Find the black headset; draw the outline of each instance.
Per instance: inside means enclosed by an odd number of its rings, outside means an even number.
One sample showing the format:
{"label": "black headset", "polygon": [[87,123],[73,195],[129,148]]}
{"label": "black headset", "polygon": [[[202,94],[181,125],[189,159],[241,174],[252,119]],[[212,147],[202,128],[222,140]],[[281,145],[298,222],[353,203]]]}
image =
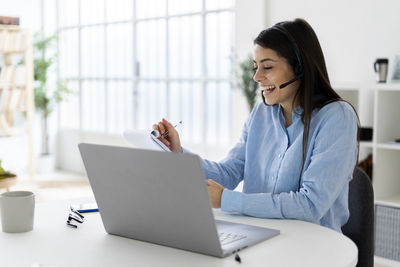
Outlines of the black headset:
{"label": "black headset", "polygon": [[294,51],[297,58],[297,62],[296,62],[293,70],[294,70],[295,77],[291,80],[280,85],[279,88],[282,89],[292,83],[302,78],[304,74],[303,69],[302,61],[300,51],[295,40],[292,36],[282,25],[278,24],[277,24],[272,27],[272,28],[278,31],[287,37],[292,44],[293,51]]}

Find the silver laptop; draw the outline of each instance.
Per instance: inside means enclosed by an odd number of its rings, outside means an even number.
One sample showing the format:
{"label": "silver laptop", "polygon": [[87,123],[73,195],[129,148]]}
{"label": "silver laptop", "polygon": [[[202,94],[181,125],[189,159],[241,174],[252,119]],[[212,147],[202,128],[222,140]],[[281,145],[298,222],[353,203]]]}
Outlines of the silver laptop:
{"label": "silver laptop", "polygon": [[216,220],[214,218],[201,166],[199,157],[192,154],[186,154],[144,150],[122,147],[109,146],[81,143],[79,148],[100,213],[106,231],[111,234],[219,257],[224,257],[246,247],[263,241],[279,234],[278,230],[270,229],[248,225]]}

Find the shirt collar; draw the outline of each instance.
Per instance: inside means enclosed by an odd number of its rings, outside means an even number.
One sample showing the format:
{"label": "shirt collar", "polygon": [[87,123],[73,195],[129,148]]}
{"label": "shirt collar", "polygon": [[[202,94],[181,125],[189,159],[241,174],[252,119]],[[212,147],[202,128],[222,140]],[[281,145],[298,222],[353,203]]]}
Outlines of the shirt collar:
{"label": "shirt collar", "polygon": [[[292,112],[292,124],[298,123],[296,122],[301,119],[301,116],[304,110],[300,105],[294,108]],[[286,128],[285,125],[285,119],[282,106],[279,103],[278,106],[278,110],[281,123],[284,128]]]}

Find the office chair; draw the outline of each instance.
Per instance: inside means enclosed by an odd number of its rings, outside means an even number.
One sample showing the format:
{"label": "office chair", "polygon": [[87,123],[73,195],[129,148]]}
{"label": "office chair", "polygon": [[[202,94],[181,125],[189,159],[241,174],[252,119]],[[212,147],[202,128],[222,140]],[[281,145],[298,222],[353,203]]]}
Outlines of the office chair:
{"label": "office chair", "polygon": [[374,228],[374,195],[372,185],[369,177],[363,170],[357,167],[353,174],[353,178],[349,184],[349,210],[350,214],[349,219],[342,229],[343,234],[350,238],[356,245],[358,249],[358,262],[356,266],[363,267],[373,267],[374,263],[374,245],[375,241]]}

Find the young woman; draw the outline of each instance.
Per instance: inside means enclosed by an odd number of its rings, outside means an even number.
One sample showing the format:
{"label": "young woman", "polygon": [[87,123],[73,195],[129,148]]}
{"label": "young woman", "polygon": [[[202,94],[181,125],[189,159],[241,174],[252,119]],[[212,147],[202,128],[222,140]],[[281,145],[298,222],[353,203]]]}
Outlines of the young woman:
{"label": "young woman", "polygon": [[[302,18],[292,21],[281,22],[261,32],[254,41],[254,80],[260,84],[263,102],[256,105],[244,125],[239,142],[231,149],[226,158],[219,162],[213,162],[203,159],[202,164],[207,180],[209,194],[214,208],[220,208],[224,211],[235,212],[257,217],[298,219],[319,224],[341,232],[341,226],[347,222],[349,216],[348,205],[348,188],[358,157],[358,117],[351,105],[341,99],[331,87],[322,51],[317,36],[309,24]],[[172,151],[182,152],[178,134],[171,124],[164,119],[152,127],[162,133],[168,130],[170,135],[161,139]],[[243,192],[232,191],[243,180]]]}

